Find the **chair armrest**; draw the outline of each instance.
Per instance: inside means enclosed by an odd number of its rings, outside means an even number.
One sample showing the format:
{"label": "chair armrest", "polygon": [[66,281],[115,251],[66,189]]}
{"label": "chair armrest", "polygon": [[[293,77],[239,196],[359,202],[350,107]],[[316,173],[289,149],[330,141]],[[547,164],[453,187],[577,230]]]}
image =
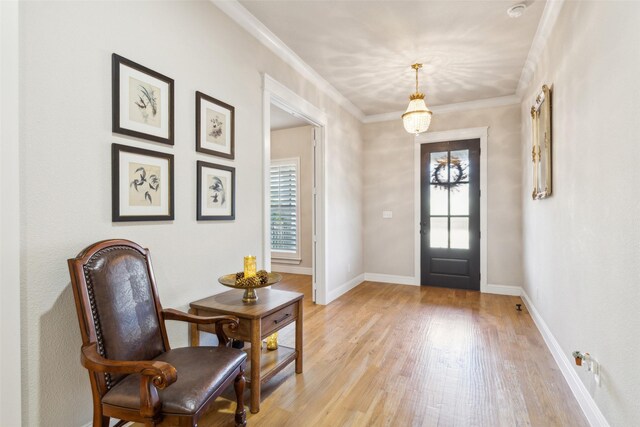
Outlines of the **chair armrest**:
{"label": "chair armrest", "polygon": [[227,346],[230,341],[223,328],[225,324],[229,325],[229,330],[233,331],[237,330],[239,323],[239,319],[235,316],[228,315],[205,317],[182,312],[174,309],[163,309],[162,314],[165,320],[170,320],[183,321],[200,325],[205,324],[215,324],[215,328],[219,343],[222,346]]}
{"label": "chair armrest", "polygon": [[220,322],[232,324],[233,322],[237,326],[239,321],[237,317],[228,315],[220,316],[210,316],[212,317],[199,316],[183,312],[178,310],[172,309],[163,309],[162,312],[165,320],[171,320],[182,321],[199,324],[208,324]]}
{"label": "chair armrest", "polygon": [[157,389],[163,389],[173,383],[177,380],[177,371],[172,365],[166,362],[158,361],[124,361],[107,359],[101,356],[98,352],[96,343],[92,343],[81,348],[81,362],[84,367],[93,372],[131,374],[140,374],[140,414],[144,417],[148,417],[155,418],[159,413],[162,407],[158,394]]}
{"label": "chair armrest", "polygon": [[153,384],[156,388],[163,389],[173,383],[177,380],[177,371],[172,365],[166,362],[158,361],[128,361],[107,359],[101,356],[98,352],[96,343],[92,343],[81,348],[81,362],[84,367],[91,371],[105,373],[134,374],[140,374],[143,376],[151,377]]}

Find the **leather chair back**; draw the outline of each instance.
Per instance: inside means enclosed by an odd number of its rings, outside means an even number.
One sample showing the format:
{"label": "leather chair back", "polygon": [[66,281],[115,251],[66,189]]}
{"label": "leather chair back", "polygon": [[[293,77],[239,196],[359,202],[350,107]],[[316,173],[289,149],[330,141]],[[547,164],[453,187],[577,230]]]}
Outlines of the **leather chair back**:
{"label": "leather chair back", "polygon": [[[81,307],[77,307],[81,326],[84,322],[87,331],[83,335],[84,344],[97,341],[98,352],[105,358],[116,360],[151,360],[168,349],[165,329],[159,315],[161,309],[158,301],[152,269],[147,250],[132,242],[122,240],[112,241],[100,242],[88,248],[75,259],[68,262],[73,263],[72,274],[74,291],[80,294]],[[104,374],[104,378],[97,378],[101,396],[122,379],[124,375],[112,374]]]}

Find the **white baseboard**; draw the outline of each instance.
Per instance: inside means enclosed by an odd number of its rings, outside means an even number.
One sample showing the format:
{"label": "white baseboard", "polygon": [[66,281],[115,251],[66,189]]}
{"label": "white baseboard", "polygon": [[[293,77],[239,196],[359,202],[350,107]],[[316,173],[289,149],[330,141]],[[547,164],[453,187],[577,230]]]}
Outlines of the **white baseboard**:
{"label": "white baseboard", "polygon": [[308,267],[304,267],[288,265],[277,264],[273,261],[271,268],[273,272],[277,272],[295,274],[308,275],[312,275],[312,268]]}
{"label": "white baseboard", "polygon": [[[411,285],[420,286],[419,280],[417,280],[412,276],[404,276],[373,273],[365,273],[365,277],[364,280],[378,282],[394,284]],[[521,296],[522,288],[518,286],[488,284],[486,289],[482,292],[494,294],[516,296]]]}
{"label": "white baseboard", "polygon": [[419,285],[413,276],[405,276],[393,275],[374,273],[364,273],[364,280],[369,281],[379,282],[386,283],[408,285]]}
{"label": "white baseboard", "polygon": [[354,288],[360,284],[365,280],[365,274],[360,274],[337,288],[328,292],[327,304],[336,299],[345,293]]}
{"label": "white baseboard", "polygon": [[524,289],[522,289],[522,298],[530,314],[555,360],[584,414],[591,426],[598,427],[609,427],[609,424],[576,372],[568,355],[565,355],[563,350],[538,312],[530,299]]}
{"label": "white baseboard", "polygon": [[486,293],[503,295],[516,296],[522,296],[522,288],[518,286],[507,285],[487,284],[486,289],[482,292]]}

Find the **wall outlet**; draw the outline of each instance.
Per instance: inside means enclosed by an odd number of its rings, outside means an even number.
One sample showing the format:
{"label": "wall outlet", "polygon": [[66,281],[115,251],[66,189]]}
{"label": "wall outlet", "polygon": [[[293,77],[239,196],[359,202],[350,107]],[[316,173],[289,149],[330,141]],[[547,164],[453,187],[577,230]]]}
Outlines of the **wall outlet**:
{"label": "wall outlet", "polygon": [[393,217],[393,215],[392,211],[383,211],[382,213],[382,217],[385,219],[389,219]]}

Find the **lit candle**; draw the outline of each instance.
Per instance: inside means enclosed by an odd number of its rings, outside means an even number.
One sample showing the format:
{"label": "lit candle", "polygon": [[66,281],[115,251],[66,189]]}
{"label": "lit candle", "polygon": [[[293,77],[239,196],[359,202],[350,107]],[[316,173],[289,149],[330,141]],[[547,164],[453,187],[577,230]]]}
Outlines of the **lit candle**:
{"label": "lit candle", "polygon": [[254,256],[249,255],[244,257],[244,278],[256,276],[256,257]]}

